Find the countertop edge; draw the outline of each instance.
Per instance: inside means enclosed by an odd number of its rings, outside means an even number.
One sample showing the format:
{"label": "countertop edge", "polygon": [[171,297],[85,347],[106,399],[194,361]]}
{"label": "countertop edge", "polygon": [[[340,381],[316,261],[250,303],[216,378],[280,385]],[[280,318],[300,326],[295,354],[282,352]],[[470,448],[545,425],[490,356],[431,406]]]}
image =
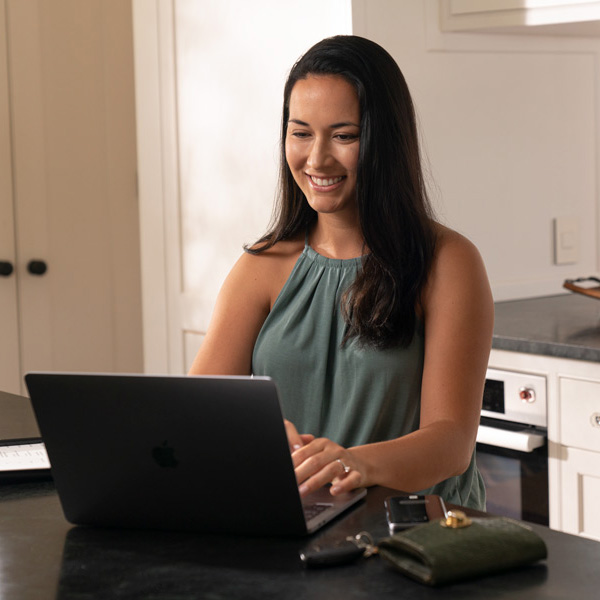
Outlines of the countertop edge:
{"label": "countertop edge", "polygon": [[492,349],[504,350],[523,353],[540,355],[593,362],[600,362],[600,349],[591,348],[564,344],[553,342],[534,341],[526,339],[509,337],[500,335],[494,335],[492,341]]}

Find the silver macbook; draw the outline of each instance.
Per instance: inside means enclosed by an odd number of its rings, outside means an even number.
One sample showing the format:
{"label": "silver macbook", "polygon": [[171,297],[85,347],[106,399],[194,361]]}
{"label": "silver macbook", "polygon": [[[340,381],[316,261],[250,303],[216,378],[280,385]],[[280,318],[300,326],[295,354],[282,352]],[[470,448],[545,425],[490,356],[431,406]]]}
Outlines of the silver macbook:
{"label": "silver macbook", "polygon": [[25,378],[38,425],[51,463],[51,470],[66,519],[74,524],[119,527],[272,535],[311,533],[364,497],[365,489],[333,498],[325,488],[304,499],[300,499],[284,426],[276,384],[270,378],[46,373],[29,373]]}

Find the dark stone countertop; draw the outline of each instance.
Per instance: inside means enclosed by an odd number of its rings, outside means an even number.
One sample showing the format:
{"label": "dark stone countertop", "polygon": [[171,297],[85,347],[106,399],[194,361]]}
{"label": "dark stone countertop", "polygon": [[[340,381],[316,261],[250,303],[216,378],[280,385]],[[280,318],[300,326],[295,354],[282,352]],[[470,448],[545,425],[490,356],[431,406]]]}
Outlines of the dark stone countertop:
{"label": "dark stone countertop", "polygon": [[560,295],[500,302],[495,303],[495,322],[492,346],[494,349],[588,361],[600,362],[600,300],[576,294],[564,294]]}
{"label": "dark stone countertop", "polygon": [[464,581],[437,588],[421,585],[392,570],[379,558],[360,559],[351,565],[322,569],[303,569],[298,552],[309,544],[327,545],[363,530],[370,531],[376,540],[388,535],[383,502],[386,496],[397,492],[384,488],[370,488],[366,501],[314,536],[306,538],[272,538],[73,527],[65,521],[52,483],[23,483],[0,486],[0,597],[22,600],[152,599],[157,600],[213,599],[276,600],[377,600],[431,600],[539,600],[563,598],[589,599],[598,596],[600,543],[533,525],[548,547],[548,559],[535,564],[471,581]]}

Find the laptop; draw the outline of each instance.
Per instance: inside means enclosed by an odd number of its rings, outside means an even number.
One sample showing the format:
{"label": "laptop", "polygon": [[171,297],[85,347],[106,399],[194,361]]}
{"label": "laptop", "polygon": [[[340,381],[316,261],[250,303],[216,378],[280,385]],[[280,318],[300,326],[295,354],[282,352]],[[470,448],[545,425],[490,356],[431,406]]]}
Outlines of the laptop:
{"label": "laptop", "polygon": [[50,479],[50,466],[30,402],[29,398],[0,391],[0,484],[14,481]]}
{"label": "laptop", "polygon": [[333,498],[326,487],[303,499],[299,495],[275,382],[267,377],[172,376],[62,373],[29,373],[25,378],[38,425],[50,460],[52,474],[66,519],[73,524],[131,528],[143,528],[262,535],[310,534],[367,495],[364,489]]}

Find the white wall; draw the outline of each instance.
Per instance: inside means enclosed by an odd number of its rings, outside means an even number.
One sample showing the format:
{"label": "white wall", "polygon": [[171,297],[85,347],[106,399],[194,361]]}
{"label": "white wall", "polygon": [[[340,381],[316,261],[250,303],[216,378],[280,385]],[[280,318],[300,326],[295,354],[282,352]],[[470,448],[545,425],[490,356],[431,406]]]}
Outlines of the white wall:
{"label": "white wall", "polygon": [[271,213],[277,182],[282,93],[288,71],[303,52],[325,36],[351,32],[351,0],[161,0],[134,0],[136,78],[144,298],[145,368],[149,372],[164,371],[178,373],[188,369],[205,333],[219,287],[241,252],[243,244],[255,241],[266,229]]}
{"label": "white wall", "polygon": [[255,0],[251,2],[176,0],[173,26],[176,32],[177,98],[180,199],[181,287],[180,314],[171,321],[182,332],[185,369],[191,365],[207,326],[218,291],[226,275],[242,252],[242,245],[256,240],[265,230],[271,215],[278,175],[280,126],[283,87],[292,64],[314,43],[327,36],[351,32],[351,2],[347,0]]}
{"label": "white wall", "polygon": [[[404,72],[416,102],[431,178],[431,192],[441,220],[474,240],[486,262],[496,300],[561,293],[564,278],[598,273],[598,174],[600,170],[598,104],[600,38],[577,38],[524,35],[441,33],[437,0],[256,0],[133,0],[135,32],[136,76],[146,371],[185,372],[199,345],[222,280],[241,250],[241,246],[262,232],[270,214],[276,182],[281,91],[287,70],[295,59],[314,42],[328,35],[353,32],[379,42],[393,54]],[[553,218],[574,215],[579,221],[579,260],[575,265],[553,265]]]}
{"label": "white wall", "polygon": [[[439,25],[438,0],[353,0],[353,32],[381,43],[397,60],[406,77],[416,103],[432,179],[431,192],[442,221],[468,236],[477,244],[485,260],[496,300],[561,293],[564,279],[598,272],[598,187],[599,159],[598,88],[600,38],[576,38],[466,33],[442,33]],[[553,265],[553,219],[562,216],[577,216],[579,227],[579,261],[573,265]]]}

